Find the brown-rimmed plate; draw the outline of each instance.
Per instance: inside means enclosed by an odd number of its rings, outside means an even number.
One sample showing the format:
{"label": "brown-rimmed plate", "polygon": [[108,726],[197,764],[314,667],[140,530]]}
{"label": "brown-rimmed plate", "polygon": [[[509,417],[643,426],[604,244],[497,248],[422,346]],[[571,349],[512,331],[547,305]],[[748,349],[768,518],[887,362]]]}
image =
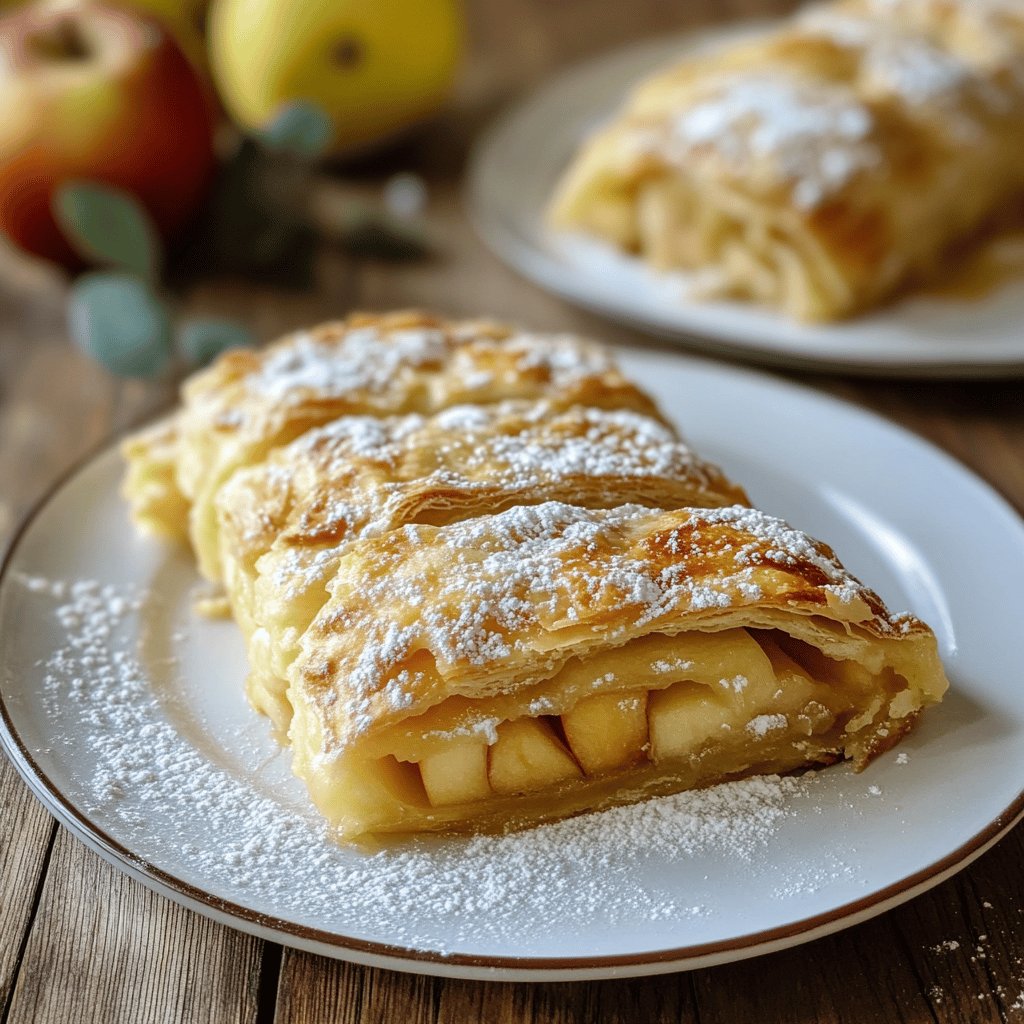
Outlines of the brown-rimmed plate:
{"label": "brown-rimmed plate", "polygon": [[534,834],[488,839],[440,839],[376,849],[343,849],[329,841],[264,723],[244,702],[244,651],[233,624],[195,615],[196,575],[187,553],[135,534],[117,492],[121,466],[113,448],[79,468],[40,505],[8,552],[0,581],[0,740],[35,793],[67,828],[116,866],[169,897],[235,927],[294,946],[359,962],[426,973],[506,980],[582,979],[654,973],[708,965],[779,949],[847,927],[908,899],[957,872],[1007,831],[1024,812],[1024,717],[1016,652],[1024,574],[1024,530],[1015,512],[963,467],[910,434],[852,406],[753,372],[667,355],[623,354],[624,367],[677,418],[694,445],[746,484],[757,505],[830,542],[850,568],[877,588],[892,607],[912,609],[935,627],[954,689],[905,742],[857,776],[841,765],[794,780],[761,782],[584,818]]}
{"label": "brown-rimmed plate", "polygon": [[1024,334],[1018,329],[1024,315],[1024,278],[1017,235],[1008,237],[986,258],[1002,268],[992,273],[991,289],[953,286],[939,291],[913,291],[878,308],[839,323],[803,324],[749,302],[698,299],[687,274],[655,271],[639,259],[595,238],[551,229],[544,217],[560,180],[584,139],[601,123],[612,117],[633,85],[658,69],[693,53],[728,46],[774,25],[771,21],[743,22],[648,39],[588,60],[557,75],[499,115],[475,145],[467,177],[465,204],[482,240],[511,267],[541,287],[608,318],[671,341],[686,348],[766,364],[889,377],[1014,377],[1024,375]]}

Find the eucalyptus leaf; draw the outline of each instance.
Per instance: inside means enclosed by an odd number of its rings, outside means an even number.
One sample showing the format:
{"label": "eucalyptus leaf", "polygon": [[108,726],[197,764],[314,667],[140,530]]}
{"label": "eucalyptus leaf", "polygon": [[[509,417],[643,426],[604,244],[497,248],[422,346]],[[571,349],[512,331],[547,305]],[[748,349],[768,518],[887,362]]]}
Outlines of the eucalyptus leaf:
{"label": "eucalyptus leaf", "polygon": [[127,192],[101,183],[86,181],[69,181],[58,187],[53,198],[53,212],[57,222],[74,248],[83,258],[132,272],[146,279],[155,280],[161,260],[159,236],[147,211],[136,197]]}
{"label": "eucalyptus leaf", "polygon": [[170,318],[167,308],[144,281],[132,275],[118,272],[95,272],[80,277],[71,288],[68,312],[69,330],[78,347],[119,377],[152,378],[159,376],[168,365],[171,354]]}
{"label": "eucalyptus leaf", "polygon": [[272,120],[258,133],[258,137],[266,148],[307,159],[315,159],[325,154],[334,137],[334,125],[326,111],[314,102],[306,100],[298,100],[289,103],[280,108]]}
{"label": "eucalyptus leaf", "polygon": [[204,366],[226,349],[250,346],[255,342],[253,336],[245,326],[231,320],[216,318],[187,321],[179,327],[177,341],[179,351],[190,366]]}

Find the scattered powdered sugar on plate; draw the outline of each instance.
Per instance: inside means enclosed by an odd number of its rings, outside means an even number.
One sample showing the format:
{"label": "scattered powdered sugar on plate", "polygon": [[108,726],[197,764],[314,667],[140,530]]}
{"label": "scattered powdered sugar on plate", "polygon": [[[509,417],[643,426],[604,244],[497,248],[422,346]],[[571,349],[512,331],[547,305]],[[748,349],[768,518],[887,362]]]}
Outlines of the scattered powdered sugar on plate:
{"label": "scattered powdered sugar on plate", "polygon": [[785,882],[775,888],[771,893],[772,898],[779,900],[788,900],[812,895],[843,880],[859,881],[863,885],[863,879],[859,878],[853,866],[826,850],[819,861],[811,861],[787,877]]}
{"label": "scattered powdered sugar on plate", "polygon": [[512,835],[402,840],[380,849],[343,848],[331,841],[325,825],[312,811],[296,810],[294,798],[271,799],[244,773],[232,773],[177,728],[146,670],[138,642],[143,595],[94,581],[56,582],[25,576],[20,582],[32,593],[49,599],[65,640],[43,663],[46,712],[53,718],[55,739],[88,751],[94,767],[71,796],[88,817],[139,857],[222,898],[304,924],[442,952],[472,944],[509,942],[528,920],[536,934],[585,926],[667,922],[714,914],[714,905],[676,898],[656,884],[663,866],[679,871],[690,858],[705,856],[735,861],[746,874],[757,870],[784,820],[795,815],[793,801],[807,796],[815,778],[761,777],[584,816]]}

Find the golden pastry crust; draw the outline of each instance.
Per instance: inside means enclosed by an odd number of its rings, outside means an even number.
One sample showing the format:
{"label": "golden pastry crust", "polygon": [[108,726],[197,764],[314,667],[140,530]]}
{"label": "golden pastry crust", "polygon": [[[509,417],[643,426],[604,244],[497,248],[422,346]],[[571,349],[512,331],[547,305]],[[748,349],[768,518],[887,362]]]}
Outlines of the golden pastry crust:
{"label": "golden pastry crust", "polygon": [[[477,737],[503,722],[567,713],[586,695],[645,691],[694,678],[685,663],[660,679],[643,654],[656,637],[678,652],[706,633],[755,630],[782,674],[797,651],[801,663],[765,706],[764,718],[785,705],[786,686],[805,687],[806,703],[793,711],[807,717],[810,704],[830,707],[824,746],[792,749],[786,767],[847,755],[862,765],[926,705],[939,699],[947,686],[931,631],[916,618],[891,616],[878,597],[846,572],[829,549],[761,512],[743,507],[665,512],[627,506],[603,512],[550,502],[444,527],[412,526],[349,546],[330,585],[331,597],[301,640],[301,654],[290,670],[295,763],[322,809],[347,836],[369,829],[452,827],[493,816],[518,823],[565,812],[567,804],[553,797],[540,807],[510,798],[474,810],[425,808],[408,778],[386,796],[380,786],[388,757],[415,762],[432,753],[422,737]],[[571,779],[564,794],[574,810],[636,796],[630,786],[607,790]],[[692,758],[675,778],[680,787],[716,780],[693,772]],[[631,656],[613,672],[604,671],[620,650]],[[775,747],[762,761],[779,767],[786,759]],[[656,789],[672,789],[672,777],[661,768]],[[760,762],[755,753],[735,769]]]}
{"label": "golden pastry crust", "polygon": [[961,57],[972,65],[991,71],[1005,73],[1024,82],[1024,7],[1016,0],[841,0],[834,8],[841,14],[853,14],[881,21],[897,31],[919,33]]}
{"label": "golden pastry crust", "polygon": [[263,464],[238,472],[221,490],[217,501],[224,576],[240,624],[249,637],[261,630],[250,644],[250,700],[285,730],[290,716],[283,677],[296,649],[294,642],[326,599],[326,588],[350,540],[414,523],[441,525],[500,511],[508,507],[562,500],[586,508],[610,508],[628,501],[653,507],[719,507],[747,501],[744,491],[685,446],[667,426],[638,412],[575,407],[562,411],[556,403],[515,401],[486,406],[457,406],[430,417],[412,415],[396,418],[346,417],[312,431],[271,454]]}
{"label": "golden pastry crust", "polygon": [[714,507],[747,502],[745,493],[716,467],[698,456],[661,422],[631,411],[581,407],[562,408],[558,402],[545,401],[456,406],[428,418],[417,414],[391,418],[345,417],[309,432],[290,444],[271,453],[264,463],[236,474],[217,496],[224,549],[250,565],[274,543],[306,549],[412,522],[441,524],[464,516],[461,506],[467,503],[473,516],[498,504],[538,504],[553,487],[585,507],[604,507],[610,487],[617,493],[631,485],[639,503],[664,507]]}
{"label": "golden pastry crust", "polygon": [[755,772],[780,772],[849,757],[859,766],[900,737],[946,687],[932,632],[912,617],[891,617],[877,597],[845,572],[829,549],[748,506],[743,491],[684,445],[641,390],[623,378],[602,350],[571,337],[523,334],[484,322],[451,323],[414,313],[332,324],[257,353],[232,353],[185,385],[186,405],[175,417],[127,441],[127,491],[142,523],[190,519],[191,539],[208,574],[220,573],[251,653],[250,700],[293,740],[295,769],[344,840],[373,832],[514,827]]}
{"label": "golden pastry crust", "polygon": [[658,416],[654,402],[622,375],[605,349],[571,335],[529,333],[487,321],[448,321],[418,313],[400,313],[378,316],[357,315],[293,335],[261,351],[238,350],[227,353],[208,369],[188,380],[183,390],[184,405],[179,423],[178,483],[192,503],[190,534],[203,573],[219,579],[215,502],[218,491],[234,471],[262,460],[271,451],[315,427],[345,415],[391,415],[413,412],[427,414],[461,403],[485,404],[513,398],[546,399],[563,406],[584,405],[600,408],[626,408]]}
{"label": "golden pastry crust", "polygon": [[[616,117],[586,142],[560,185],[551,209],[553,224],[599,236],[655,265],[704,271],[696,289],[770,304],[801,320],[837,320],[878,302],[903,283],[932,274],[947,250],[1024,192],[1024,171],[1017,156],[1024,141],[1024,45],[1017,43],[1016,58],[997,60],[969,15],[972,3],[854,1],[808,9],[781,29],[660,71],[635,88]],[[1021,23],[1006,7],[1005,21]]]}
{"label": "golden pastry crust", "polygon": [[121,445],[121,453],[128,467],[122,486],[122,494],[130,504],[134,521],[141,529],[156,535],[183,541],[187,539],[189,503],[177,486],[178,433],[176,416],[170,416],[128,437]]}

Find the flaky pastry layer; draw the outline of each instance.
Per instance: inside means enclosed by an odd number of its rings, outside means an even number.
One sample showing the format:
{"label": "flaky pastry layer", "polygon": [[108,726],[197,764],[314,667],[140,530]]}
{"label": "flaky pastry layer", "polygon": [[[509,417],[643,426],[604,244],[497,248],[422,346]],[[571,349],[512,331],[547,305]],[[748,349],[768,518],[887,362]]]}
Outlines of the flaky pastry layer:
{"label": "flaky pastry layer", "polygon": [[[544,399],[567,406],[631,409],[658,417],[653,401],[623,376],[604,348],[571,335],[530,333],[486,320],[449,321],[421,313],[396,313],[377,316],[359,315],[296,333],[262,350],[234,349],[184,383],[182,408],[173,422],[175,488],[189,505],[189,535],[203,574],[218,582],[220,578],[216,501],[219,490],[236,470],[259,463],[271,451],[311,429],[345,415],[386,416],[412,412],[429,414],[459,403],[485,404],[510,399]],[[139,437],[124,448],[131,467],[126,495],[141,508],[144,498],[131,483],[148,475],[144,463],[150,460],[167,465],[168,447],[151,448]],[[180,499],[170,490],[164,499],[170,504]]]}
{"label": "flaky pastry layer", "polygon": [[456,406],[430,417],[416,415],[394,418],[344,417],[274,451],[263,463],[235,474],[217,497],[222,567],[236,617],[249,639],[251,701],[285,731],[290,718],[285,675],[297,649],[296,642],[327,598],[327,586],[351,540],[383,534],[406,524],[448,524],[519,506],[561,500],[585,508],[611,508],[629,501],[653,507],[718,507],[747,501],[744,492],[686,446],[665,425],[638,412],[577,407],[561,410],[557,403],[516,401],[484,406]]}
{"label": "flaky pastry layer", "polygon": [[618,113],[585,142],[566,173],[550,208],[553,225],[599,237],[659,268],[699,271],[690,293],[748,299],[772,306],[799,320],[834,320],[860,311],[891,295],[901,285],[929,277],[942,267],[947,251],[1024,194],[1024,166],[1018,156],[1024,143],[1024,11],[1019,4],[965,0],[851,0],[806,9],[778,30],[682,61],[635,86]]}
{"label": "flaky pastry layer", "polygon": [[[846,572],[829,549],[757,510],[741,507],[660,512],[631,505],[601,512],[549,502],[443,527],[411,526],[349,546],[329,587],[331,596],[302,638],[300,655],[290,669],[294,763],[321,809],[346,838],[379,831],[518,825],[635,798],[638,792],[667,792],[756,771],[790,769],[847,757],[861,766],[905,732],[923,707],[938,700],[947,686],[931,631],[912,616],[891,617],[878,597]],[[591,700],[612,697],[632,705],[632,735],[620,762],[590,767],[571,731]],[[475,780],[472,799],[461,800],[455,776]],[[592,720],[607,723],[611,708],[593,710]]]}

